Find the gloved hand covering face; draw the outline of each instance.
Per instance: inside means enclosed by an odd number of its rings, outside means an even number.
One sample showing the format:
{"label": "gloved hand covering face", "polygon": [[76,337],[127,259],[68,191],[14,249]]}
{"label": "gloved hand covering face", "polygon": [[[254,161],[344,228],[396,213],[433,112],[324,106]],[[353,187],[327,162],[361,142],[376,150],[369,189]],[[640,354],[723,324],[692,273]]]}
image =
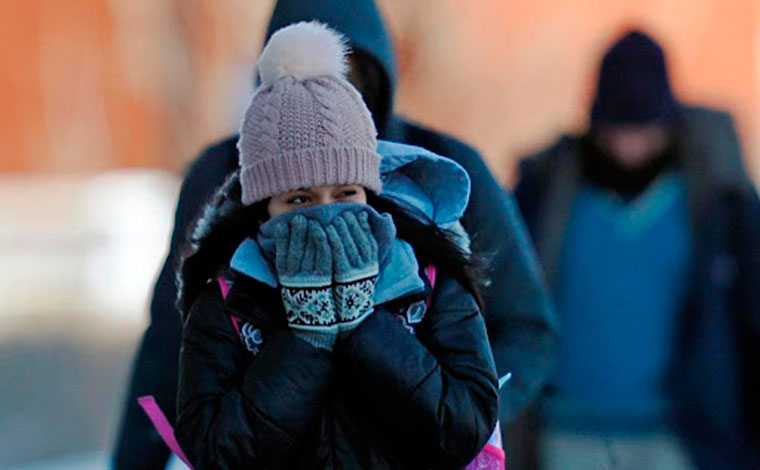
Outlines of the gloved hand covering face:
{"label": "gloved hand covering face", "polygon": [[325,230],[333,253],[333,289],[336,311],[342,332],[350,332],[374,311],[374,301],[375,286],[379,270],[378,255],[378,246],[372,234],[368,219],[367,211],[356,214],[348,210],[335,218]]}
{"label": "gloved hand covering face", "polygon": [[390,252],[392,242],[396,236],[396,229],[390,214],[380,214],[369,205],[354,203],[337,203],[308,207],[308,208],[292,210],[275,217],[262,224],[257,235],[257,241],[263,253],[268,259],[273,260],[275,253],[275,229],[277,224],[281,222],[289,223],[291,219],[300,215],[309,220],[318,221],[323,228],[328,227],[335,218],[346,212],[359,213],[365,211],[368,215],[368,222],[372,234],[378,245],[378,262],[381,266]]}
{"label": "gloved hand covering face", "polygon": [[307,220],[303,215],[298,215],[287,221],[277,221],[274,227],[275,253],[275,264],[281,287],[281,294],[287,317],[288,324],[298,336],[315,346],[331,349],[334,344],[338,331],[338,320],[332,293],[333,263],[331,249],[325,232],[319,223],[313,220]]}
{"label": "gloved hand covering face", "polygon": [[273,218],[261,226],[256,240],[246,239],[238,248],[231,261],[231,267],[235,270],[274,287],[280,286],[274,266],[276,253],[275,228],[279,222],[289,223],[293,218],[299,215],[320,222],[322,227],[329,227],[335,218],[346,212],[357,213],[366,212],[371,233],[377,245],[379,272],[374,291],[375,305],[379,305],[404,296],[424,291],[425,285],[419,275],[419,266],[413,249],[407,242],[396,237],[396,231],[391,215],[377,213],[371,206],[351,203],[341,203],[294,210]]}

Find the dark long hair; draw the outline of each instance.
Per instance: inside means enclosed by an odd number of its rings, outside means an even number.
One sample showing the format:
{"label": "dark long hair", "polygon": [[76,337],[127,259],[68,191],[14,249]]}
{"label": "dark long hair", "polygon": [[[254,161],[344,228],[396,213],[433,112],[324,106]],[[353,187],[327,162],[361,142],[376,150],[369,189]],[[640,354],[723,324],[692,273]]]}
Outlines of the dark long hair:
{"label": "dark long hair", "polygon": [[[268,218],[266,200],[245,207],[240,200],[242,193],[238,171],[229,176],[191,226],[187,241],[181,249],[176,281],[178,288],[177,306],[180,312],[184,316],[207,281],[219,275],[224,271],[236,249],[245,238],[255,236],[261,223]],[[395,224],[398,236],[411,244],[421,266],[431,263],[439,270],[455,278],[473,295],[482,309],[482,299],[479,289],[486,284],[486,272],[479,256],[468,253],[457,241],[457,235],[442,229],[422,215],[402,207],[391,199],[368,192],[368,204],[379,212],[390,214]]]}

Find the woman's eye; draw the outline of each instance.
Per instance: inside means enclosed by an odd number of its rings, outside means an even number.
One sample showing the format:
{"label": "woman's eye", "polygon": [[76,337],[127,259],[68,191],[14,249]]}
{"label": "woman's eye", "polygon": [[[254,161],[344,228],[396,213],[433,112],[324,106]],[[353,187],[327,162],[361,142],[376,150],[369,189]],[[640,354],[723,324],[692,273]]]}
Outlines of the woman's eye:
{"label": "woman's eye", "polygon": [[308,202],[308,198],[305,196],[299,195],[297,196],[293,196],[287,200],[288,205],[289,204],[303,204],[307,202]]}
{"label": "woman's eye", "polygon": [[351,197],[357,194],[357,191],[353,189],[348,189],[350,190],[345,190],[341,192],[340,197],[343,198]]}

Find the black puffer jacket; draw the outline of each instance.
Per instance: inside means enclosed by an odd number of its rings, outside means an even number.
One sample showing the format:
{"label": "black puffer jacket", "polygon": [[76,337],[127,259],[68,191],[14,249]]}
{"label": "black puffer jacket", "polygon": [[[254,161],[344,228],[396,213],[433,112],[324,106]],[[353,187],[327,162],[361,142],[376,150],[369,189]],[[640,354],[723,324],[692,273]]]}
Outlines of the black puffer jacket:
{"label": "black puffer jacket", "polygon": [[[297,338],[284,324],[284,312],[276,290],[239,273],[226,300],[215,283],[209,283],[193,304],[185,323],[180,362],[177,438],[196,469],[429,469],[461,469],[474,458],[489,438],[497,420],[498,398],[496,372],[482,316],[472,296],[456,281],[440,272],[428,312],[413,334],[382,305],[331,353],[318,349]],[[263,330],[263,343],[256,356],[246,349],[230,321],[230,314]]]}

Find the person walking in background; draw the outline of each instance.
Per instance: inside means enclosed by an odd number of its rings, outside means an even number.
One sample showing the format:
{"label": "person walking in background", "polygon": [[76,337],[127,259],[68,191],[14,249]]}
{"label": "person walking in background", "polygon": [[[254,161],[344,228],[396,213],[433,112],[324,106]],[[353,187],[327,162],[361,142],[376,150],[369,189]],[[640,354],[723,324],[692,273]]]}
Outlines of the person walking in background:
{"label": "person walking in background", "polygon": [[760,469],[758,457],[760,380],[756,363],[760,338],[760,209],[756,190],[743,170],[740,148],[731,117],[724,112],[679,104],[670,87],[664,55],[659,45],[643,32],[633,31],[621,38],[603,57],[587,135],[562,138],[557,144],[522,162],[516,197],[535,242],[562,325],[563,337],[557,372],[551,382],[540,410],[539,468],[547,469],[680,469],[689,468]]}
{"label": "person walking in background", "polygon": [[[318,20],[345,35],[353,51],[349,59],[349,79],[359,91],[371,112],[379,138],[416,145],[454,160],[466,170],[472,182],[472,194],[462,221],[464,228],[476,234],[472,242],[475,250],[489,254],[491,261],[489,268],[491,284],[484,292],[484,315],[498,374],[504,380],[510,372],[512,379],[500,389],[501,419],[504,424],[534,398],[550,373],[557,343],[556,323],[533,250],[512,196],[499,186],[476,151],[453,138],[410,122],[395,114],[393,105],[396,82],[395,58],[391,42],[374,1],[331,0],[318,2],[304,0],[283,0],[276,3],[266,38],[281,27],[301,20]],[[154,395],[173,423],[177,388],[177,368],[182,325],[175,303],[177,293],[173,277],[179,260],[179,248],[185,240],[188,227],[206,201],[238,165],[237,136],[233,136],[207,149],[192,163],[183,183],[177,208],[169,253],[158,279],[151,304],[151,323],[144,336],[136,357],[114,454],[115,469],[156,469],[165,467],[169,452],[137,404],[137,396]]]}

